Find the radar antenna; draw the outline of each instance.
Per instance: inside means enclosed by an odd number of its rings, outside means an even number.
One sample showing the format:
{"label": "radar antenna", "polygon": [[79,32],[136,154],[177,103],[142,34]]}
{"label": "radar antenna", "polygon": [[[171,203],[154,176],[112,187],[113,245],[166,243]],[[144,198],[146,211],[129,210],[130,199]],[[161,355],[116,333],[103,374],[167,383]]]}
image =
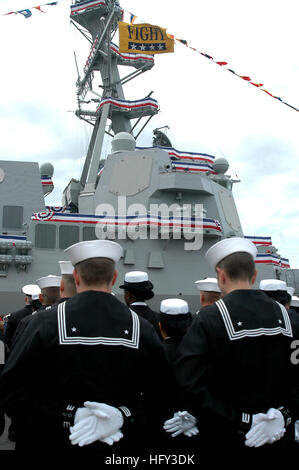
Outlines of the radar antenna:
{"label": "radar antenna", "polygon": [[157,128],[153,130],[153,146],[168,147],[172,147],[172,145],[169,139],[164,132],[163,132],[159,129],[169,129],[169,126],[162,126],[164,127]]}

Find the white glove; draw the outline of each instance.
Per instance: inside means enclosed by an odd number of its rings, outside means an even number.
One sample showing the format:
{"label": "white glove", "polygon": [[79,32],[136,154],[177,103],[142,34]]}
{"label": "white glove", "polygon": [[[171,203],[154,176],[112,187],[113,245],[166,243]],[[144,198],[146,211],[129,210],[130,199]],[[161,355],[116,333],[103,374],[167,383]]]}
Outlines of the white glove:
{"label": "white glove", "polygon": [[85,408],[79,408],[76,413],[75,418],[75,425],[70,428],[71,433],[69,437],[73,446],[77,444],[81,447],[92,443],[97,440],[111,445],[115,442],[119,441],[123,436],[120,430],[123,424],[123,418],[121,413],[118,409],[105,404],[93,402],[85,402],[84,404]]}
{"label": "white glove", "polygon": [[189,437],[191,437],[198,434],[199,432],[198,428],[196,427],[198,426],[195,426],[191,428],[187,431],[184,431],[183,434]]}
{"label": "white glove", "polygon": [[259,419],[254,422],[250,430],[246,435],[245,445],[251,447],[259,447],[267,443],[272,443],[282,438],[285,432],[284,423],[284,418],[282,414],[279,410],[270,408],[264,418],[260,418],[261,414],[254,416],[259,416]]}
{"label": "white glove", "polygon": [[172,437],[175,437],[183,433],[189,437],[198,433],[199,432],[196,426],[197,419],[190,414],[186,411],[182,412],[178,412],[174,414],[173,418],[169,419],[170,420],[165,421],[163,428],[167,433],[172,433]]}
{"label": "white glove", "polygon": [[79,422],[88,417],[92,416],[92,412],[87,408],[83,407],[79,408],[76,411],[74,419],[74,425],[75,425]]}

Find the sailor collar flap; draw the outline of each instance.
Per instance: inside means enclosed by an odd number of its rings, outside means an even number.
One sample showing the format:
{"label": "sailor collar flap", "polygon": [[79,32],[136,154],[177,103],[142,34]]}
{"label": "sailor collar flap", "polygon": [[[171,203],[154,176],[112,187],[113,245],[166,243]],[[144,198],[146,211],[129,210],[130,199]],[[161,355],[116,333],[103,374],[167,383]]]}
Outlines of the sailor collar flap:
{"label": "sailor collar flap", "polygon": [[292,328],[289,316],[286,308],[277,302],[276,303],[280,306],[281,315],[276,315],[273,320],[272,325],[268,325],[267,327],[261,327],[257,328],[250,320],[245,321],[239,314],[237,319],[235,314],[229,311],[224,301],[221,299],[215,303],[218,308],[221,315],[228,335],[230,340],[238,340],[246,337],[271,336],[280,334],[291,337],[293,336]]}
{"label": "sailor collar flap", "polygon": [[137,314],[130,309],[131,317],[131,323],[130,327],[124,329],[120,329],[110,336],[91,336],[93,335],[83,336],[79,335],[76,326],[71,323],[66,314],[66,302],[58,304],[57,311],[59,345],[88,345],[93,346],[97,345],[114,346],[123,346],[135,349],[139,349],[140,329],[140,322]]}

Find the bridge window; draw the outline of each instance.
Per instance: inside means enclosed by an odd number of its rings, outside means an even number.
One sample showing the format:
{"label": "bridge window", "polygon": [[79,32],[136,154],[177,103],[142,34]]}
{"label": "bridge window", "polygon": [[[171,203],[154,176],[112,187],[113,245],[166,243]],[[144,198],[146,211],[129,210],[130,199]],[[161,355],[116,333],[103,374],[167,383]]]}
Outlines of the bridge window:
{"label": "bridge window", "polygon": [[23,220],[23,206],[4,206],[3,209],[3,228],[8,229],[20,229],[22,228]]}
{"label": "bridge window", "polygon": [[52,249],[56,248],[56,226],[52,224],[44,223],[45,224],[40,224],[36,225],[35,232],[35,244],[36,248]]}
{"label": "bridge window", "polygon": [[79,242],[79,227],[77,226],[63,225],[59,227],[59,248],[61,249],[65,249],[70,246],[74,244]]}

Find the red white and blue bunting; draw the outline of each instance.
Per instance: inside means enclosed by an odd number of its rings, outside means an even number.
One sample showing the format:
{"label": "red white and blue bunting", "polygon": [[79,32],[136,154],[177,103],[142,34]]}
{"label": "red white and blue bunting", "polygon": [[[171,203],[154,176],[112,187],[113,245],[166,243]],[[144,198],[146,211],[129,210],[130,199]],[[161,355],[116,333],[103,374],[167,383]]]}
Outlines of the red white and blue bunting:
{"label": "red white and blue bunting", "polygon": [[113,226],[135,226],[176,227],[209,230],[214,230],[218,232],[222,232],[221,225],[216,219],[191,217],[167,217],[157,216],[149,214],[128,216],[111,216],[87,214],[68,213],[52,212],[40,212],[38,213],[34,213],[31,219],[35,221],[70,223],[99,224]]}
{"label": "red white and blue bunting", "polygon": [[[141,66],[148,64],[148,68],[151,68],[154,64],[154,56],[150,55],[130,53],[119,53],[119,47],[115,44],[111,42],[110,48],[114,55],[118,57],[122,65],[128,65],[128,66],[132,65],[136,67]],[[85,64],[84,69],[83,69],[86,74],[90,66],[98,51],[97,45],[99,41],[99,36],[98,34],[93,43],[88,57]]]}
{"label": "red white and blue bunting", "polygon": [[258,264],[269,264],[283,268],[290,268],[289,260],[285,258],[282,258],[272,253],[264,253],[260,254],[256,255],[255,263]]}
{"label": "red white and blue bunting", "polygon": [[159,109],[157,100],[151,98],[147,98],[139,100],[131,101],[118,99],[110,97],[102,100],[99,106],[96,111],[101,112],[102,107],[106,104],[111,104],[111,112],[115,111],[128,112],[132,115],[131,118],[134,118],[134,111],[136,111],[136,118],[139,113],[140,115],[140,110],[144,111],[148,114],[157,114]]}
{"label": "red white and blue bunting", "polygon": [[255,245],[264,246],[268,246],[272,245],[272,241],[271,237],[259,236],[244,236],[244,238],[248,239],[254,243]]}
{"label": "red white and blue bunting", "polygon": [[120,54],[118,45],[111,43],[110,49],[114,52],[114,54],[122,59],[123,62],[131,65],[136,63],[137,62],[141,62],[142,65],[145,62],[149,62],[152,66],[154,63],[154,56],[152,55],[147,54],[127,53],[121,53]]}
{"label": "red white and blue bunting", "polygon": [[168,147],[155,146],[153,147],[136,147],[137,150],[144,150],[158,148],[162,150],[167,151],[170,157],[174,159],[183,160],[190,160],[194,162],[203,163],[213,165],[215,160],[215,156],[203,153],[199,153],[183,151],[175,149],[176,148]]}
{"label": "red white and blue bunting", "polygon": [[65,206],[46,206],[47,212],[52,212],[61,213],[70,212],[70,208]]}
{"label": "red white and blue bunting", "polygon": [[281,258],[281,267],[284,268],[290,268],[290,266],[289,259],[285,258]]}
{"label": "red white and blue bunting", "polygon": [[51,177],[49,176],[42,176],[41,179],[42,184],[43,188],[45,186],[53,186],[53,182]]}
{"label": "red white and blue bunting", "polygon": [[172,166],[173,170],[177,171],[181,171],[195,173],[207,173],[216,174],[216,173],[212,166],[216,157],[208,154],[182,151],[180,151],[170,147],[164,147],[156,146],[154,147],[136,147],[137,150],[145,150],[158,148],[162,150],[167,152],[172,162]]}

